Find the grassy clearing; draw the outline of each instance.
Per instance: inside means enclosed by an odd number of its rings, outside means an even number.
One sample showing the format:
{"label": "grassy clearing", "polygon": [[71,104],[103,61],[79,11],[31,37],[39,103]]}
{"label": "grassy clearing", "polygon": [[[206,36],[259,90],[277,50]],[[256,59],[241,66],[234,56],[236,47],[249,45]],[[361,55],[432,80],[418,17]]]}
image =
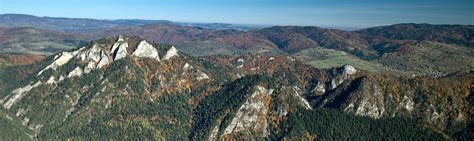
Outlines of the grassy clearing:
{"label": "grassy clearing", "polygon": [[380,64],[362,60],[355,57],[351,55],[341,51],[331,50],[333,49],[327,49],[319,47],[313,47],[315,48],[311,48],[303,50],[302,50],[293,54],[294,57],[303,61],[307,64],[311,65],[317,68],[328,68],[337,67],[345,65],[351,65],[359,69],[360,69],[373,72],[382,71],[384,67]]}
{"label": "grassy clearing", "polygon": [[39,54],[50,55],[59,52],[65,51],[73,48],[75,47],[51,41],[41,41],[39,42],[32,42],[17,44],[6,44],[4,48],[0,50],[0,52],[16,53],[20,53]]}

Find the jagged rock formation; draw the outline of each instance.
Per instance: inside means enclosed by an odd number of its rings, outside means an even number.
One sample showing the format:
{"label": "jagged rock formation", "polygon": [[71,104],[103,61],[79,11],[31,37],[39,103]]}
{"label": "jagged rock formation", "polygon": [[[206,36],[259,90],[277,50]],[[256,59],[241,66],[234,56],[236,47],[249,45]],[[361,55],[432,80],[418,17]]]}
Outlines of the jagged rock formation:
{"label": "jagged rock formation", "polygon": [[69,78],[77,76],[81,76],[83,74],[83,70],[79,67],[76,67],[75,69],[70,72],[67,76]]}
{"label": "jagged rock formation", "polygon": [[119,36],[119,37],[116,43],[112,46],[111,51],[113,55],[113,61],[115,61],[126,57],[128,53],[127,52],[128,44],[123,37],[124,36]]}
{"label": "jagged rock formation", "polygon": [[270,105],[269,100],[271,97],[269,96],[273,93],[273,89],[267,89],[261,86],[257,86],[255,91],[246,101],[239,109],[229,125],[224,129],[224,133],[220,136],[226,136],[226,134],[229,134],[241,132],[255,132],[258,136],[265,137],[269,135],[267,119],[268,110]]}
{"label": "jagged rock formation", "polygon": [[[220,109],[227,112],[223,115],[217,114],[219,117],[212,117],[217,120],[211,122],[212,124],[207,132],[207,136],[199,137],[201,136],[192,136],[196,139],[217,140],[226,140],[234,138],[238,138],[243,136],[250,139],[254,139],[267,138],[271,136],[274,129],[278,127],[274,122],[278,122],[284,118],[288,112],[300,108],[311,110],[312,109],[308,101],[297,92],[298,87],[282,86],[265,86],[267,81],[264,79],[257,79],[257,84],[244,88],[248,90],[246,94],[232,93],[217,93],[208,99],[204,101],[203,105],[212,104],[214,103],[206,103],[214,100],[219,100],[226,101],[231,99],[223,99],[219,97],[226,97],[223,95],[247,95],[241,98],[233,99],[233,101],[242,101],[242,103],[237,103],[238,106],[234,107],[228,107],[235,104],[229,103]],[[199,125],[202,124],[197,119],[195,125]],[[227,115],[233,118],[223,118]],[[194,129],[196,132],[200,133],[200,130]],[[243,81],[251,77],[245,77]],[[228,86],[232,88],[236,86]]]}
{"label": "jagged rock formation", "polygon": [[[50,130],[63,130],[52,127],[61,124],[67,123],[76,127],[84,122],[90,122],[91,118],[82,116],[91,114],[85,109],[93,109],[103,111],[113,110],[114,102],[111,101],[125,95],[136,95],[141,98],[136,101],[147,101],[155,104],[162,103],[163,96],[173,94],[199,95],[209,93],[215,86],[210,86],[211,89],[203,91],[204,86],[208,86],[214,81],[213,77],[214,73],[209,73],[207,68],[202,68],[203,64],[199,61],[186,59],[188,57],[174,59],[173,62],[160,62],[158,56],[158,50],[168,50],[168,59],[179,54],[176,48],[169,46],[161,46],[155,47],[141,39],[121,36],[117,38],[103,39],[69,52],[63,52],[50,60],[46,60],[42,69],[33,77],[28,78],[35,82],[8,92],[0,101],[3,107],[16,113],[16,117],[21,119],[24,125],[36,132],[35,136],[46,136]],[[182,106],[183,107],[173,110],[184,111],[180,114],[188,115],[190,105]],[[184,133],[185,123],[169,131]],[[187,98],[177,104],[182,104],[192,100]],[[172,114],[161,114],[162,119]],[[135,50],[133,54],[129,54],[127,49]],[[152,122],[161,126],[166,123]],[[70,102],[54,103],[59,100]],[[58,109],[54,111],[48,111],[53,107]],[[95,116],[107,116],[103,113]],[[180,119],[180,122],[188,122],[184,119]],[[138,40],[143,41],[135,46]],[[145,52],[151,52],[151,54],[141,54]],[[25,105],[22,103],[30,103]]]}
{"label": "jagged rock formation", "polygon": [[10,109],[13,104],[14,104],[23,98],[25,95],[26,94],[34,88],[37,87],[43,83],[40,81],[39,81],[32,85],[30,84],[24,87],[15,89],[11,92],[12,94],[6,97],[1,101],[0,100],[0,104],[3,104],[3,107],[7,109]]}
{"label": "jagged rock formation", "polygon": [[[357,115],[370,117],[375,119],[393,117],[411,117],[419,119],[426,123],[435,124],[436,128],[445,129],[450,125],[468,122],[470,120],[464,115],[470,115],[469,109],[463,103],[468,101],[470,93],[468,86],[469,81],[473,79],[472,72],[459,76],[456,75],[438,79],[430,78],[407,78],[391,75],[370,75],[351,80],[343,83],[338,87],[322,96],[315,103],[321,107],[329,107],[343,110],[343,111]],[[449,102],[438,102],[440,101],[451,101]]]}
{"label": "jagged rock formation", "polygon": [[158,51],[150,44],[145,40],[141,41],[136,49],[133,54],[134,56],[141,57],[146,57],[155,59],[159,61],[160,59],[158,53]]}
{"label": "jagged rock formation", "polygon": [[56,68],[61,66],[67,63],[70,59],[76,55],[77,55],[78,52],[71,52],[73,53],[68,52],[64,52],[59,55],[57,55],[53,58],[55,59],[54,62],[39,72],[37,75],[40,75],[45,71],[49,69],[51,69],[55,70]]}
{"label": "jagged rock formation", "polygon": [[164,57],[162,58],[165,60],[171,59],[169,58],[176,56],[180,56],[178,55],[178,51],[173,45],[166,53]]}

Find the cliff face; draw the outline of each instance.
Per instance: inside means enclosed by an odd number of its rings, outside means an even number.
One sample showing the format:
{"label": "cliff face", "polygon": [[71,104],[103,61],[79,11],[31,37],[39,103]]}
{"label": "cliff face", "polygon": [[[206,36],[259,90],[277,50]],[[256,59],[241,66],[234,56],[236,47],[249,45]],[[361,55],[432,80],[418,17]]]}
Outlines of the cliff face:
{"label": "cliff face", "polygon": [[458,124],[469,124],[472,120],[472,107],[470,107],[470,99],[472,99],[472,81],[474,78],[474,73],[470,72],[463,74],[458,74],[439,78],[419,77],[405,77],[387,74],[375,74],[363,76],[343,84],[341,86],[326,94],[317,98],[314,102],[317,106],[339,109],[357,115],[370,117],[376,119],[400,116],[413,118],[435,126],[440,129],[447,129]]}

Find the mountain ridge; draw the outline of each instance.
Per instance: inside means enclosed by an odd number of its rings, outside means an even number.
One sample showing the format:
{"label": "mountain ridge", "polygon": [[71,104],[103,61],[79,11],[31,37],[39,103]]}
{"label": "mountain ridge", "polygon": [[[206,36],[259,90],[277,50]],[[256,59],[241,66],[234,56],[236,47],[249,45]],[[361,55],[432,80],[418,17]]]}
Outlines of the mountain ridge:
{"label": "mountain ridge", "polygon": [[[473,114],[469,107],[472,88],[468,86],[472,77],[472,72],[435,78],[426,76],[422,77],[411,77],[394,74],[375,74],[347,65],[341,67],[325,69],[317,69],[291,57],[282,55],[262,55],[193,57],[170,45],[158,44],[136,36],[117,36],[93,41],[86,45],[48,57],[42,61],[24,66],[13,66],[0,70],[0,99],[5,113],[18,119],[21,127],[30,128],[34,134],[32,139],[122,139],[126,140],[137,139],[159,140],[164,139],[189,140],[200,139],[299,139],[314,138],[325,139],[334,134],[311,128],[329,117],[348,126],[360,127],[359,138],[378,139],[383,132],[368,134],[365,129],[375,129],[393,132],[395,138],[406,134],[407,138],[446,139],[455,138],[454,134],[461,133],[472,121],[469,116]],[[404,95],[395,96],[396,91],[407,91],[413,89],[427,92],[407,94],[406,99],[426,96],[426,99],[405,100]],[[392,109],[399,107],[410,107],[413,105],[412,115]],[[146,55],[139,53],[142,49],[152,53],[155,48],[157,55]],[[344,128],[344,126],[325,127],[335,132]],[[462,92],[443,93],[444,88]],[[451,110],[447,105],[458,107]],[[11,78],[13,73],[20,77]],[[443,84],[456,81],[448,86]],[[461,115],[461,119],[452,118]],[[325,113],[319,117],[317,113]],[[347,137],[355,137],[352,133]],[[439,115],[432,120],[433,115]],[[309,121],[319,121],[314,124]],[[108,62],[103,65],[99,62]]]}

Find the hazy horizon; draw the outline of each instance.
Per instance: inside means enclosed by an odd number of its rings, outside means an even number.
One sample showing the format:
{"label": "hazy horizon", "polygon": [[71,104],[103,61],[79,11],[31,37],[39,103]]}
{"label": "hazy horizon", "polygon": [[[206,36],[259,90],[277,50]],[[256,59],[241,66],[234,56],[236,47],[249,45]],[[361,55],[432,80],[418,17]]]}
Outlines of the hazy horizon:
{"label": "hazy horizon", "polygon": [[283,25],[332,27],[347,28],[362,28],[403,23],[453,24],[471,25],[474,24],[474,1],[464,0],[453,0],[449,1],[437,0],[432,1],[424,0],[409,0],[390,1],[358,0],[354,1],[344,0],[333,1],[325,0],[239,0],[228,0],[224,1],[210,0],[197,1],[187,0],[176,0],[172,1],[162,0],[155,1],[145,0],[128,1],[126,0],[105,0],[101,1],[83,0],[72,0],[68,1],[50,0],[0,0],[0,14],[22,14],[45,17],[84,18],[105,20],[128,19],[155,20],[167,20],[175,22],[204,23],[224,23],[244,25],[259,25],[266,26]]}

